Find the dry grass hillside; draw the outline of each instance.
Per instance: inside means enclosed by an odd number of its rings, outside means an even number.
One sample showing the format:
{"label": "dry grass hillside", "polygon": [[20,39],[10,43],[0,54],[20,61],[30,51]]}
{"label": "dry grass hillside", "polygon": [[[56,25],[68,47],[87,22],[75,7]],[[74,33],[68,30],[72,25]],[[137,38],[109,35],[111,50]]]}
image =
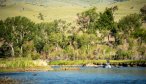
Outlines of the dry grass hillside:
{"label": "dry grass hillside", "polygon": [[[74,21],[76,18],[76,14],[85,10],[93,6],[96,6],[98,10],[96,11],[102,11],[107,7],[111,7],[117,5],[119,9],[119,10],[115,12],[115,20],[117,21],[122,17],[129,14],[134,13],[139,13],[139,9],[145,4],[146,4],[146,0],[132,0],[121,2],[111,3],[109,2],[113,0],[103,0],[103,1],[99,3],[95,0],[75,0],[71,1],[67,0],[46,0],[48,1],[47,4],[43,5],[41,4],[46,2],[45,1],[45,0],[41,0],[44,1],[44,2],[42,2],[39,0],[35,1],[35,3],[33,2],[30,3],[26,2],[19,0],[21,1],[13,0],[15,1],[8,0],[6,4],[6,7],[0,7],[0,19],[4,19],[8,17],[19,16],[25,16],[31,19],[36,22],[49,22],[56,19],[61,19],[69,21]],[[40,20],[38,17],[40,12],[41,14],[42,13],[43,17],[44,15],[44,20]]]}

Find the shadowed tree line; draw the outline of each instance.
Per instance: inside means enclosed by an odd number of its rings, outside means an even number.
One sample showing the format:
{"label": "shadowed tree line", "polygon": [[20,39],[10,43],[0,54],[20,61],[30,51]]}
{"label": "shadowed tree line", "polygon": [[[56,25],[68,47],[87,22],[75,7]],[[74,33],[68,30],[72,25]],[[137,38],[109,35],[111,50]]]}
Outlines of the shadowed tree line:
{"label": "shadowed tree line", "polygon": [[5,7],[6,5],[7,0],[0,0],[0,7]]}
{"label": "shadowed tree line", "polygon": [[1,58],[12,57],[28,57],[33,59],[37,59],[42,58],[40,59],[57,60],[82,60],[105,59],[132,59],[139,60],[146,59],[146,30],[142,27],[143,17],[144,15],[142,11],[140,12],[143,14],[131,14],[120,19],[119,22],[116,22],[115,23],[113,13],[114,15],[114,11],[118,10],[118,6],[116,6],[112,8],[106,8],[104,12],[97,13],[96,8],[92,8],[81,13],[77,14],[78,19],[77,17],[76,25],[72,25],[72,23],[67,23],[66,21],[60,20],[54,20],[53,22],[45,23],[36,23],[32,22],[29,18],[19,16],[15,17],[10,17],[5,20],[0,20],[0,56]]}

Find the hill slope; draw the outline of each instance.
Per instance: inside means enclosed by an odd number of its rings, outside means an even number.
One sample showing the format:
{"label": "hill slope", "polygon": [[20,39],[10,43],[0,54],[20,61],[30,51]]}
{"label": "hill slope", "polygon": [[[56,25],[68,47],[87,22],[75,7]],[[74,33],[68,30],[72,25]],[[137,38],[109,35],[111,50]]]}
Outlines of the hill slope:
{"label": "hill slope", "polygon": [[134,13],[138,13],[140,8],[145,4],[146,4],[146,0],[132,0],[121,2],[115,2],[119,0],[12,0],[8,0],[6,5],[8,6],[4,7],[0,7],[0,19],[4,19],[8,17],[19,16],[25,16],[31,19],[36,22],[41,22],[43,21],[38,18],[40,12],[41,13],[42,13],[44,17],[44,21],[47,22],[51,21],[55,19],[63,19],[69,21],[74,21],[76,18],[76,14],[85,10],[91,7],[96,6],[98,10],[96,11],[102,11],[107,7],[109,7],[117,5],[119,8],[119,10],[115,13],[115,17],[117,21],[118,20],[122,17],[129,14]]}

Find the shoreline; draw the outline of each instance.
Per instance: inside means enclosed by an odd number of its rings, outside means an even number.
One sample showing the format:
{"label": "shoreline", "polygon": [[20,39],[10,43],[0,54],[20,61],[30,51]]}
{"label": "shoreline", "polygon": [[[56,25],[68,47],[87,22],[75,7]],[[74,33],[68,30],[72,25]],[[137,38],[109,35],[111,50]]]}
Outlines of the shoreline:
{"label": "shoreline", "polygon": [[5,72],[36,72],[41,71],[45,72],[48,71],[52,71],[54,69],[49,66],[37,66],[39,67],[35,67],[23,68],[12,68],[6,67],[8,68],[0,67],[0,73]]}
{"label": "shoreline", "polygon": [[[82,60],[68,61],[61,60],[57,61],[54,61],[49,63],[50,66],[92,66],[105,65],[106,64],[106,60]],[[133,67],[131,66],[137,66],[146,67],[146,60],[110,60],[110,65],[115,66],[126,66],[124,67],[129,66]]]}
{"label": "shoreline", "polygon": [[[35,68],[37,67],[29,68],[1,68],[0,66],[1,70],[0,68],[0,73],[4,73],[15,72],[40,72],[55,71],[65,71],[76,70],[80,70],[80,67],[88,67],[99,68],[103,68],[102,65],[90,65],[86,66],[78,65],[51,65],[47,67],[39,67]],[[110,65],[114,68],[118,68],[129,67],[142,67],[144,66],[133,66],[135,65],[131,66],[116,66]],[[60,67],[56,69],[51,67],[55,67],[56,66],[58,66]],[[145,67],[146,67],[145,65],[144,68]]]}
{"label": "shoreline", "polygon": [[[93,67],[104,66],[106,64],[100,65],[96,65],[92,64],[94,65],[49,65],[52,67],[58,66],[63,67]],[[140,65],[136,65],[136,64],[133,65],[129,64],[131,65],[127,64],[121,64],[117,65],[113,64],[115,65],[111,64],[110,63],[111,66],[116,67],[146,67],[146,64],[142,65],[144,64]]]}
{"label": "shoreline", "polygon": [[[35,68],[37,67],[33,68],[35,67],[31,68],[14,68],[16,69],[12,68],[1,68],[0,66],[1,70],[0,68],[0,73],[4,73],[15,72],[40,72],[55,71],[63,71],[76,70],[80,70],[79,66],[80,67],[88,67],[99,68],[103,68],[102,65],[90,65],[86,66],[78,65],[51,65],[47,67],[39,67]],[[118,66],[110,65],[114,68],[118,68],[122,67],[120,68],[125,67],[142,67],[144,66],[134,66],[136,65],[130,66]],[[55,69],[51,67],[56,67],[54,66],[59,66],[59,68]],[[52,68],[47,68],[50,67]],[[146,67],[145,65],[144,68],[145,67]]]}
{"label": "shoreline", "polygon": [[[18,62],[19,63],[16,63],[15,62],[15,61],[9,63],[9,65],[13,65],[11,64],[15,63],[15,64],[15,66],[11,67],[13,66],[6,66],[7,62],[10,62],[8,61],[8,60],[4,62],[6,63],[1,63],[0,66],[1,64],[0,69],[0,73],[3,72],[31,72],[46,71],[54,71],[56,70],[55,68],[56,66],[60,66],[59,67],[57,70],[79,70],[81,69],[78,67],[93,67],[98,68],[102,67],[101,68],[105,65],[106,65],[106,60],[83,60],[67,61],[63,60],[53,61],[48,63],[44,61],[33,61],[33,66],[30,66],[30,64],[26,64],[25,66],[20,66],[22,64]],[[146,60],[110,60],[110,65],[113,67],[118,67],[116,68],[125,67],[146,67]],[[19,67],[18,65],[19,64]]]}

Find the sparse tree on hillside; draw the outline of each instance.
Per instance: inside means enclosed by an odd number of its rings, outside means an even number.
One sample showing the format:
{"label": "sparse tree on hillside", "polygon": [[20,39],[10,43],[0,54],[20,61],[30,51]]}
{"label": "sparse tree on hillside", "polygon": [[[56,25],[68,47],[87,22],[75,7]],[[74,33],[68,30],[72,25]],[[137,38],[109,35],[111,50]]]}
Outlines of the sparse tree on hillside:
{"label": "sparse tree on hillside", "polygon": [[94,25],[96,22],[98,18],[98,13],[96,12],[96,8],[94,8],[96,7],[92,8],[86,11],[81,13],[82,14],[77,14],[78,18],[77,20],[77,24],[80,25],[80,29],[84,32],[88,31],[92,31],[90,30],[94,31],[95,27]]}
{"label": "sparse tree on hillside", "polygon": [[140,10],[143,15],[145,15],[146,13],[146,5],[144,5]]}
{"label": "sparse tree on hillside", "polygon": [[[110,39],[109,41],[111,35],[113,37],[116,39],[115,43],[116,41],[117,43],[117,39],[116,40],[117,37],[116,38],[117,31],[116,22],[114,20],[113,12],[114,12],[112,8],[106,8],[106,10],[102,13],[100,13],[99,18],[96,24],[96,28],[102,32],[104,36],[106,34],[107,34],[106,37],[108,37],[108,43],[110,43]],[[108,31],[105,33],[103,32]]]}
{"label": "sparse tree on hillside", "polygon": [[144,42],[146,43],[146,30],[144,29],[138,29],[137,31],[133,32],[134,37],[138,38],[140,42],[141,45],[143,41]]}
{"label": "sparse tree on hillside", "polygon": [[115,28],[114,23],[113,11],[109,8],[105,8],[107,9],[102,13],[100,13],[100,16],[98,20],[97,28],[100,30],[111,30]]}
{"label": "sparse tree on hillside", "polygon": [[6,6],[5,2],[8,0],[0,0],[0,7],[2,7]]}
{"label": "sparse tree on hillside", "polygon": [[118,6],[117,5],[111,8],[113,11],[113,12],[118,10]]}
{"label": "sparse tree on hillside", "polygon": [[142,15],[142,19],[145,23],[146,21],[146,5],[143,5],[145,6],[141,8],[140,11]]}
{"label": "sparse tree on hillside", "polygon": [[140,28],[142,24],[140,15],[138,14],[131,14],[123,18],[119,21],[118,25],[119,29],[118,27],[119,31],[121,31],[125,33],[123,34],[128,34],[129,35],[133,32]]}
{"label": "sparse tree on hillside", "polygon": [[38,19],[39,18],[40,20],[44,20],[44,17],[42,13],[39,13]]}

